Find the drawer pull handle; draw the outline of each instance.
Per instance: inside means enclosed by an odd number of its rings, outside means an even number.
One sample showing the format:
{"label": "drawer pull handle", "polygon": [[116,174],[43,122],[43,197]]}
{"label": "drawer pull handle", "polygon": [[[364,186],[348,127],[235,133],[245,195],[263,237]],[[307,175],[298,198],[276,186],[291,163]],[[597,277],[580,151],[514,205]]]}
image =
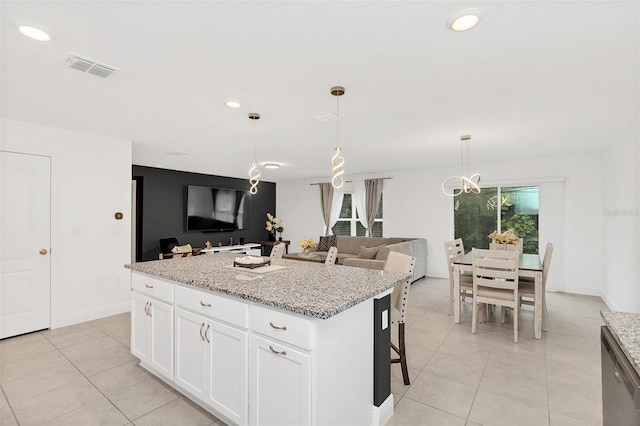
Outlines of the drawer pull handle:
{"label": "drawer pull handle", "polygon": [[146,301],[144,310],[146,315],[149,316],[148,306],[149,308],[149,302],[147,302]]}
{"label": "drawer pull handle", "polygon": [[208,325],[207,323],[207,327],[205,331],[204,332],[204,336],[208,344],[209,342],[210,344],[210,341],[208,337],[207,338],[207,333],[210,327],[209,323]]}
{"label": "drawer pull handle", "polygon": [[269,347],[270,349],[273,353],[286,356],[286,351],[282,350],[284,351],[277,351],[270,345]]}
{"label": "drawer pull handle", "polygon": [[280,327],[273,324],[273,322],[270,322],[270,325],[273,329],[286,331],[287,329],[287,327],[285,326]]}
{"label": "drawer pull handle", "polygon": [[152,308],[152,304],[151,302],[147,302],[149,303],[148,307],[148,311],[149,317],[152,317],[151,308]]}
{"label": "drawer pull handle", "polygon": [[202,340],[204,341],[205,339],[203,335],[203,330],[205,323],[203,322],[200,329],[200,335]]}
{"label": "drawer pull handle", "polygon": [[145,287],[148,288],[154,288],[153,285],[145,284]]}
{"label": "drawer pull handle", "polygon": [[209,303],[205,303],[202,301],[200,301],[201,306],[204,307],[210,307],[213,306]]}

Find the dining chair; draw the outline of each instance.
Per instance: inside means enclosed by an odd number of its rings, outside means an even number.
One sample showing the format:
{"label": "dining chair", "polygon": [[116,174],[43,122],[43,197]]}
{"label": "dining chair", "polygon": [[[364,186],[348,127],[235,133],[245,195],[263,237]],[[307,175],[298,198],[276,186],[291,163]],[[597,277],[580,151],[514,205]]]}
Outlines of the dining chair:
{"label": "dining chair", "polygon": [[271,251],[270,256],[270,260],[272,265],[279,260],[282,259],[283,254],[286,246],[285,243],[280,243],[275,245],[274,245]]}
{"label": "dining chair", "polygon": [[[553,250],[553,246],[551,242],[548,242],[546,246],[542,264],[543,271],[542,274],[542,291],[543,295],[542,300],[542,309],[543,313],[542,318],[542,326],[544,331],[547,331],[548,326],[547,317],[546,294],[546,283]],[[535,297],[535,282],[534,278],[524,277],[519,279],[520,304],[530,305],[534,305]]]}
{"label": "dining chair", "polygon": [[391,341],[390,346],[399,356],[399,358],[392,358],[390,363],[400,363],[402,371],[404,384],[409,386],[410,382],[408,372],[405,339],[405,324],[409,294],[410,286],[413,279],[413,274],[415,263],[415,258],[411,256],[397,252],[390,251],[383,271],[392,272],[398,272],[410,275],[404,282],[395,286],[391,295],[391,302],[390,313],[392,326],[398,324],[398,347]]}
{"label": "dining chair", "polygon": [[519,251],[486,250],[473,248],[472,252],[473,284],[473,302],[472,333],[476,334],[477,329],[478,304],[482,303],[502,306],[503,311],[506,307],[513,309],[514,342],[518,342],[519,289],[518,285],[519,261]]}
{"label": "dining chair", "polygon": [[331,246],[328,251],[327,256],[325,260],[325,265],[335,265],[335,263],[337,256],[338,251],[337,247],[333,246]]}
{"label": "dining chair", "polygon": [[452,315],[452,308],[454,303],[463,303],[467,297],[471,297],[472,295],[473,287],[472,276],[466,272],[460,275],[460,295],[455,295],[458,297],[454,297],[454,261],[455,261],[465,255],[463,240],[460,238],[444,243],[446,259],[447,259],[449,276],[450,290],[449,294],[448,315]]}

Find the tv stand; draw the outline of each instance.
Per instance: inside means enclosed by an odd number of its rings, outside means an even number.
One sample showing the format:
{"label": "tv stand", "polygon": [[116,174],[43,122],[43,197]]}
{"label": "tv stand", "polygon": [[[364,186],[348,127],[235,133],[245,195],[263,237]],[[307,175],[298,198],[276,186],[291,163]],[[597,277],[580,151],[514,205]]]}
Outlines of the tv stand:
{"label": "tv stand", "polygon": [[200,253],[203,254],[227,253],[230,252],[235,253],[239,253],[251,255],[261,255],[260,249],[261,245],[257,243],[248,243],[243,245],[238,245],[215,247],[215,246],[208,249],[202,249]]}

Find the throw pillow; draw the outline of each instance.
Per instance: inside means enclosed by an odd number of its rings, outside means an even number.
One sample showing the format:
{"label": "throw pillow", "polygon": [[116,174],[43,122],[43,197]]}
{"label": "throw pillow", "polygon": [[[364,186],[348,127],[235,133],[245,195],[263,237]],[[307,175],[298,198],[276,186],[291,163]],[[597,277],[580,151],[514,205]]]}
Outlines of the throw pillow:
{"label": "throw pillow", "polygon": [[319,238],[319,242],[316,250],[319,252],[325,252],[329,251],[330,247],[335,246],[337,240],[337,236],[333,235],[331,236],[322,236]]}
{"label": "throw pillow", "polygon": [[377,252],[385,245],[378,245],[380,246],[376,246],[368,248],[363,246],[359,246],[358,258],[361,259],[375,259]]}

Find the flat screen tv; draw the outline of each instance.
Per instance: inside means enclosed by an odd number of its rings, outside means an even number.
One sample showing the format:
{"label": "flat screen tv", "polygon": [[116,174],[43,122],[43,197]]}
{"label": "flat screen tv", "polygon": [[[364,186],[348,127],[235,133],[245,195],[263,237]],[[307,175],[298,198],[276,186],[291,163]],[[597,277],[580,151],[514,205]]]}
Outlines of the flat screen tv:
{"label": "flat screen tv", "polygon": [[249,191],[189,185],[187,189],[187,231],[206,231],[215,232],[240,230],[249,228],[250,216],[250,198]]}

